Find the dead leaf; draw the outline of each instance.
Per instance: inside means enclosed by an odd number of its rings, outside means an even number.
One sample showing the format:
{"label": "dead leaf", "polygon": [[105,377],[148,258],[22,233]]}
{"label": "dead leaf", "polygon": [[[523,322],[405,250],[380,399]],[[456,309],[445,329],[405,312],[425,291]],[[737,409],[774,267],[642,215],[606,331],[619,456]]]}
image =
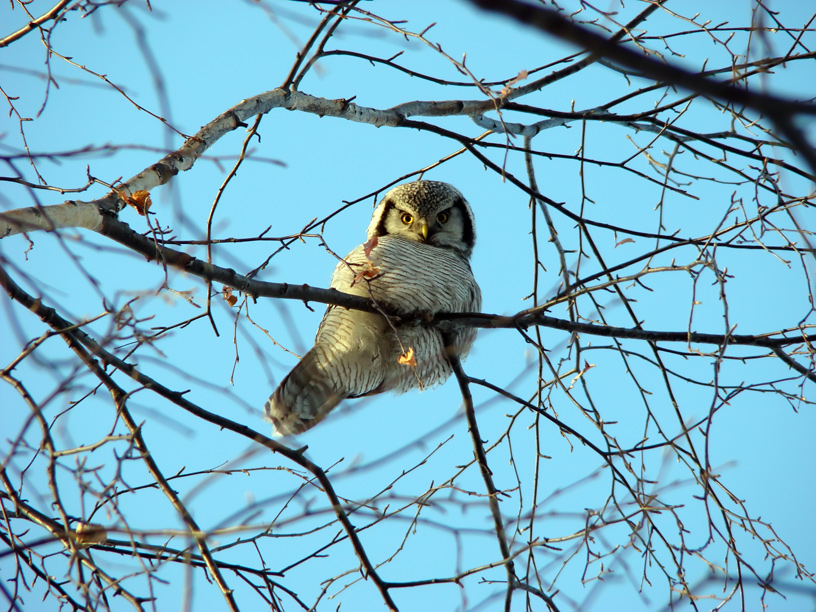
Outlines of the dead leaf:
{"label": "dead leaf", "polygon": [[405,353],[401,354],[398,358],[398,363],[402,365],[407,365],[411,367],[417,367],[417,362],[414,353],[414,349],[410,346]]}
{"label": "dead leaf", "polygon": [[364,278],[372,279],[373,278],[380,274],[380,270],[375,266],[371,254],[372,250],[378,245],[378,237],[374,236],[363,245],[364,249],[364,254],[367,261],[361,264],[358,272],[352,282],[352,286]]}
{"label": "dead leaf", "polygon": [[107,530],[102,526],[97,524],[79,523],[74,533],[77,541],[82,544],[87,544],[100,543],[107,540]]}
{"label": "dead leaf", "polygon": [[504,97],[510,94],[513,86],[522,81],[528,78],[529,74],[527,70],[521,70],[517,76],[508,81],[501,91],[501,96]]}
{"label": "dead leaf", "polygon": [[352,286],[364,278],[367,278],[371,279],[377,276],[381,271],[376,267],[375,267],[371,261],[368,261],[363,264],[360,264],[360,269],[356,275],[352,283]]}
{"label": "dead leaf", "polygon": [[235,306],[238,300],[238,299],[232,292],[232,288],[227,286],[223,286],[222,292],[222,296],[225,301],[227,301],[230,307]]}
{"label": "dead leaf", "polygon": [[635,241],[634,239],[630,238],[626,238],[615,244],[615,248],[616,248],[621,245],[627,243],[634,243]]}
{"label": "dead leaf", "polygon": [[138,190],[131,196],[123,196],[124,201],[137,210],[140,215],[145,217],[152,203],[149,192],[145,190]]}
{"label": "dead leaf", "polygon": [[371,251],[377,246],[378,242],[378,236],[374,236],[364,244],[364,252],[367,259],[371,262]]}

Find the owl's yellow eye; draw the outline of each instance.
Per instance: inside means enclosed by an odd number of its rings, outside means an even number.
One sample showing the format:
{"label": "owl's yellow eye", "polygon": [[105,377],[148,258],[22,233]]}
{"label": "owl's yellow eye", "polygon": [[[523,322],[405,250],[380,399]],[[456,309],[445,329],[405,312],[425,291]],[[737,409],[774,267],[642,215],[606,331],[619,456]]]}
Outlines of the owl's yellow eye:
{"label": "owl's yellow eye", "polygon": [[406,212],[407,213],[402,213],[401,218],[402,222],[407,225],[412,223],[414,219],[412,215],[411,214]]}
{"label": "owl's yellow eye", "polygon": [[446,212],[442,212],[437,215],[437,221],[442,224],[446,223],[448,221],[449,217],[448,213]]}

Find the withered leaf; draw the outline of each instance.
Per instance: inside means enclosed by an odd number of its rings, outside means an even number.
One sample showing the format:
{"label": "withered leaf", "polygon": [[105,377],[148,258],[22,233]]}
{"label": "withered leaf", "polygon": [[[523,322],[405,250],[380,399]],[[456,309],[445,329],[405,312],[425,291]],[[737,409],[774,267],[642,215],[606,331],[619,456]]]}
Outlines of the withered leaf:
{"label": "withered leaf", "polygon": [[232,292],[232,288],[227,286],[223,286],[222,292],[222,296],[225,301],[227,301],[230,307],[235,306],[238,300],[236,296]]}
{"label": "withered leaf", "polygon": [[378,242],[378,236],[374,236],[364,244],[364,252],[367,259],[371,262],[371,251],[377,246]]}
{"label": "withered leaf", "polygon": [[409,347],[405,353],[401,354],[398,358],[398,363],[402,365],[407,365],[411,367],[417,367],[417,362],[414,353],[413,347]]}
{"label": "withered leaf", "polygon": [[107,540],[107,531],[103,526],[95,524],[85,523],[79,523],[74,533],[77,541],[83,544],[101,543]]}
{"label": "withered leaf", "polygon": [[135,208],[138,213],[145,217],[152,203],[149,192],[145,190],[139,190],[134,192],[132,196],[123,196],[126,203]]}

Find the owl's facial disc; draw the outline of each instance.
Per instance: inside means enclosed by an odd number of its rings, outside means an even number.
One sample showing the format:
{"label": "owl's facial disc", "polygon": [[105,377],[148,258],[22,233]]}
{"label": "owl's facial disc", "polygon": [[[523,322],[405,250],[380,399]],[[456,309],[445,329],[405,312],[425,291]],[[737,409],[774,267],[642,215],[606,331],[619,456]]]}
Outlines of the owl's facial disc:
{"label": "owl's facial disc", "polygon": [[451,207],[437,213],[434,218],[429,220],[430,232],[427,242],[435,246],[445,247],[461,245],[463,237],[462,232],[462,218],[461,211],[455,207]]}
{"label": "owl's facial disc", "polygon": [[469,258],[475,242],[473,215],[469,205],[460,192],[448,184],[432,181],[418,181],[397,186],[386,195],[372,218],[368,231],[369,238],[392,235],[442,248],[449,248],[460,252],[464,257]]}
{"label": "owl's facial disc", "polygon": [[462,240],[461,221],[461,211],[454,207],[450,207],[429,217],[402,210],[395,207],[394,214],[400,221],[400,230],[396,232],[417,241],[443,247],[455,245]]}

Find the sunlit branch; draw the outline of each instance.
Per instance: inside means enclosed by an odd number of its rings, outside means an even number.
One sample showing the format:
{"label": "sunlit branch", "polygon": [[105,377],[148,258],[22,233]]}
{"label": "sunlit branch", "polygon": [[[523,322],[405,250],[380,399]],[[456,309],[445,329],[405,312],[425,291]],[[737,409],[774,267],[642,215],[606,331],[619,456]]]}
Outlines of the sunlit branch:
{"label": "sunlit branch", "polygon": [[59,0],[54,6],[39,17],[30,21],[16,31],[0,39],[0,48],[5,47],[26,35],[48,21],[55,19],[59,19],[61,13],[72,0]]}

